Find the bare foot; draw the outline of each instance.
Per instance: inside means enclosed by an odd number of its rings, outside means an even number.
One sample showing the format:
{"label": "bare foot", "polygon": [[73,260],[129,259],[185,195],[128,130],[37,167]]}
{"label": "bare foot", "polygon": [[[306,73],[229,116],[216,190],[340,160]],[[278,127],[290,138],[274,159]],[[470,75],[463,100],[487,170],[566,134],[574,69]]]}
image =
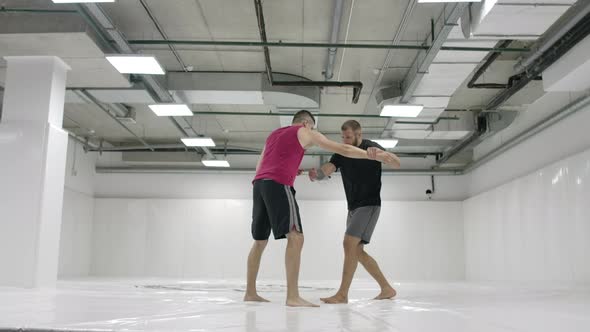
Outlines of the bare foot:
{"label": "bare foot", "polygon": [[376,297],[373,299],[378,300],[393,299],[396,295],[397,293],[394,288],[390,288],[392,287],[388,288],[382,289],[381,293]]}
{"label": "bare foot", "polygon": [[292,299],[287,299],[286,304],[287,306],[292,307],[319,307],[319,305],[309,302],[299,297],[300,298]]}
{"label": "bare foot", "polygon": [[321,298],[320,300],[328,304],[347,304],[348,302],[348,298],[344,296],[338,294],[334,295],[334,296],[326,298]]}
{"label": "bare foot", "polygon": [[258,294],[250,295],[246,294],[244,298],[244,301],[247,302],[270,302],[270,301],[257,295]]}

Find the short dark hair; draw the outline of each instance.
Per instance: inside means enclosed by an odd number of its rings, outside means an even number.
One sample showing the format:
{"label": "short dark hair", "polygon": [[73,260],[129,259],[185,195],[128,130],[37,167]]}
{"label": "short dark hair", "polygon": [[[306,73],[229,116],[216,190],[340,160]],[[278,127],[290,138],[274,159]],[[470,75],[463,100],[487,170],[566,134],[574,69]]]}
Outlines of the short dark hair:
{"label": "short dark hair", "polygon": [[348,129],[352,129],[353,131],[357,131],[361,130],[361,126],[359,122],[355,120],[349,120],[345,122],[344,122],[341,127],[341,130],[344,131]]}
{"label": "short dark hair", "polygon": [[294,115],[292,123],[300,123],[307,119],[311,119],[315,125],[316,121],[315,118],[312,114],[312,113],[306,110],[300,110]]}

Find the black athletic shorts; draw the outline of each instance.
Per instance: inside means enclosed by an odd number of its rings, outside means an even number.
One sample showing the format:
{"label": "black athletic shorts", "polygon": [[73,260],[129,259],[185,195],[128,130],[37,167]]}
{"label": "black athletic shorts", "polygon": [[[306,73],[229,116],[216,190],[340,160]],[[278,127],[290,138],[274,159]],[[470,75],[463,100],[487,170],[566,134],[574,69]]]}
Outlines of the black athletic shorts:
{"label": "black athletic shorts", "polygon": [[275,239],[279,239],[286,238],[286,235],[293,230],[301,233],[303,232],[297,203],[295,199],[295,191],[293,187],[281,184],[269,179],[263,179],[254,181],[253,190],[253,205],[252,224],[251,229],[254,240],[268,240],[272,228]]}

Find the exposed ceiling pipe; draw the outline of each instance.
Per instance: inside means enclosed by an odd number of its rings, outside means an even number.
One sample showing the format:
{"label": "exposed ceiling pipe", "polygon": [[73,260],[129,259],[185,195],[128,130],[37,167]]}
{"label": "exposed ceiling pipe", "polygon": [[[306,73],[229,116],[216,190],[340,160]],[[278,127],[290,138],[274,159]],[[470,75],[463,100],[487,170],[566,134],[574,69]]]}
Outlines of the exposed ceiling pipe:
{"label": "exposed ceiling pipe", "polygon": [[[501,52],[492,52],[488,57],[481,67],[475,72],[473,76],[470,80],[467,85],[468,88],[476,88],[499,89],[503,89],[508,88],[510,83],[509,84],[487,83],[476,83],[477,81],[490,66],[501,54]],[[512,40],[506,40],[501,42],[498,46],[500,48],[504,48],[509,46],[512,42]]]}
{"label": "exposed ceiling pipe", "polygon": [[[139,0],[141,5],[145,10],[148,16],[164,40],[168,40],[168,36],[167,35],[164,31],[160,24],[153,14],[151,10],[145,0]],[[181,67],[184,71],[188,71],[186,65],[177,51],[174,45],[168,45],[169,48],[181,66]]]}
{"label": "exposed ceiling pipe", "polygon": [[[347,43],[349,35],[350,27],[352,21],[352,17],[354,10],[355,4],[355,0],[352,0],[351,3],[350,10],[348,18],[346,27],[346,31],[344,39],[344,43]],[[344,63],[346,53],[346,49],[343,49],[342,54],[340,61],[337,80],[339,81],[342,74],[343,63]]]}
{"label": "exposed ceiling pipe", "polygon": [[[219,46],[252,47],[270,47],[307,48],[343,48],[366,49],[382,49],[386,50],[390,49],[415,50],[427,50],[431,47],[424,45],[376,44],[366,43],[314,43],[292,42],[286,42],[280,41],[276,42],[246,41],[222,41],[200,40],[149,40],[144,39],[140,40],[128,40],[129,44],[134,45],[167,45],[171,44],[178,45],[190,45]],[[520,53],[529,51],[529,48],[520,48],[515,47],[503,49],[499,49],[494,47],[475,47],[453,46],[442,46],[439,50],[462,52],[468,51],[473,52],[490,52],[494,51]]]}
{"label": "exposed ceiling pipe", "polygon": [[475,130],[444,153],[441,158],[437,159],[437,164],[434,168],[438,168],[453,157],[463,151],[472,148],[483,141],[486,136],[492,135],[506,128],[511,125],[518,114],[518,111],[503,111],[499,112],[480,112],[475,119]]}
{"label": "exposed ceiling pipe", "polygon": [[[429,68],[437,54],[441,50],[451,31],[467,7],[468,3],[446,3],[442,12],[436,22],[432,22],[431,31],[423,43],[425,45],[431,44],[424,54],[419,53],[415,58],[406,76],[401,83],[401,95],[399,101],[401,103],[408,103],[412,97],[415,91],[422,79],[428,72]],[[385,126],[381,137],[386,136],[386,131],[391,128],[396,121],[394,119],[390,119]],[[436,26],[440,26],[438,32],[434,31]]]}
{"label": "exposed ceiling pipe", "polygon": [[[353,87],[353,93],[352,102],[356,104],[359,100],[362,88],[363,87],[362,82],[342,82],[306,81],[276,81],[273,79],[273,75],[269,49],[267,45],[262,45],[264,51],[265,61],[265,67],[269,83],[272,86],[288,86],[327,87]],[[261,0],[254,0],[256,14],[257,16],[260,37],[263,44],[268,44],[265,27],[264,17]]]}
{"label": "exposed ceiling pipe", "polygon": [[[496,3],[495,6],[505,6],[526,7],[524,6],[533,7],[570,7],[571,5],[567,3],[562,3],[548,2],[544,3],[540,2],[532,2],[528,3],[524,2],[515,2],[513,3]],[[547,0],[550,1],[556,1],[554,0]]]}
{"label": "exposed ceiling pipe", "polygon": [[490,110],[496,109],[524,87],[531,81],[542,74],[542,72],[550,66],[579,42],[590,34],[590,14],[587,14],[583,20],[582,20],[571,29],[560,39],[544,52],[543,56],[534,61],[524,69],[522,73],[515,76],[515,83],[495,96],[486,106],[485,109]]}
{"label": "exposed ceiling pipe", "polygon": [[585,18],[590,12],[590,1],[577,1],[540,37],[531,50],[515,67],[515,72],[522,72],[552,46],[577,24]]}
{"label": "exposed ceiling pipe", "polygon": [[[445,120],[460,120],[460,117],[455,116],[451,117],[439,116],[433,121],[427,121],[407,120],[396,120],[395,124],[414,124],[421,125],[419,124],[433,125],[438,124],[440,121]],[[387,129],[384,131],[391,131],[394,129]]]}
{"label": "exposed ceiling pipe", "polygon": [[355,82],[325,81],[274,81],[272,85],[281,86],[291,86],[298,87],[296,86],[309,87],[341,87],[345,88],[348,87],[353,88],[353,92],[352,101],[354,104],[358,103],[363,86],[362,81]]}
{"label": "exposed ceiling pipe", "polygon": [[0,9],[0,13],[16,13],[39,14],[75,14],[78,12],[75,10],[63,10],[47,9],[25,8],[6,8],[5,6],[1,6]]}
{"label": "exposed ceiling pipe", "polygon": [[98,151],[100,150],[100,146],[95,144],[91,142],[86,138],[79,136],[72,132],[65,130],[67,131],[69,136],[80,143],[84,146],[85,151]]}
{"label": "exposed ceiling pipe", "polygon": [[468,164],[464,169],[464,173],[466,174],[472,171],[506,151],[548,128],[566,118],[582,110],[587,109],[590,105],[590,96],[585,96],[573,102],[554,113],[534,124],[527,129],[486,154],[478,159]]}
{"label": "exposed ceiling pipe", "polygon": [[[501,105],[513,95],[520,90],[552,64],[565,54],[580,41],[590,34],[590,13],[585,18],[577,24],[566,34],[545,52],[544,55],[527,67],[523,73],[516,76],[518,77],[514,84],[494,97],[488,104],[485,109],[491,110]],[[438,161],[436,165],[441,165],[455,155],[468,148],[470,148],[479,142],[479,139],[486,131],[478,131],[464,141],[455,146]]]}
{"label": "exposed ceiling pipe", "polygon": [[[330,38],[330,43],[337,43],[339,34],[341,21],[343,13],[343,0],[334,0],[334,9],[332,19],[332,26]],[[324,73],[324,77],[328,80],[333,78],[333,71],[337,52],[338,48],[329,48],[328,50],[327,61]]]}
{"label": "exposed ceiling pipe", "polygon": [[[107,103],[109,104],[104,103],[104,104],[109,106],[109,111],[111,111],[116,117],[121,118],[128,116],[129,112],[129,111],[124,105],[116,103]],[[81,93],[83,89],[75,88],[77,89],[68,89],[70,90],[79,98],[87,103],[95,103],[87,97],[85,93]]]}
{"label": "exposed ceiling pipe", "polygon": [[[215,111],[193,111],[193,114],[198,115],[232,116],[266,116],[264,117],[273,116],[283,116],[287,115],[284,113],[258,112],[237,112]],[[337,113],[321,113],[312,112],[315,116],[322,117],[352,118],[376,118],[387,119],[379,115],[371,114]],[[395,123],[404,124],[436,124],[443,120],[460,120],[460,118],[456,116],[450,117],[446,117],[442,116],[433,121],[405,120],[399,120]]]}
{"label": "exposed ceiling pipe", "polygon": [[2,119],[3,105],[3,101],[4,87],[0,86],[0,123]]}
{"label": "exposed ceiling pipe", "polygon": [[472,146],[479,138],[482,135],[476,131],[472,131],[468,136],[463,139],[449,150],[448,152],[444,153],[442,157],[437,160],[437,167],[447,162],[451,158],[460,152]]}
{"label": "exposed ceiling pipe", "polygon": [[[407,75],[402,82],[401,86],[402,90],[402,94],[400,100],[401,103],[408,103],[421,80],[427,72],[435,57],[441,49],[448,36],[465,9],[469,5],[466,3],[455,3],[452,5],[446,3],[441,14],[433,26],[431,34],[427,37],[423,44],[427,45],[430,40],[430,46],[423,56],[419,54],[415,59],[413,64]],[[440,23],[441,27],[437,34],[435,35],[434,27],[439,25]]]}
{"label": "exposed ceiling pipe", "polygon": [[[273,42],[268,42],[264,43],[260,42],[228,41],[211,41],[189,40],[126,40],[131,45],[201,45],[218,46],[229,46],[260,47],[264,46],[273,47],[297,47],[330,48],[349,48],[372,49],[403,49],[428,50],[429,46],[419,45],[398,45],[399,40],[395,41],[390,44],[374,44],[336,43],[307,43]],[[452,51],[477,51],[488,52],[492,51],[513,52],[526,52],[531,51],[527,48],[513,48],[502,50],[484,47],[455,47],[451,46],[447,47],[442,46],[441,50]],[[74,10],[58,10],[36,9],[5,8],[5,12],[39,13],[44,14],[78,13],[84,16],[82,12]],[[404,17],[402,23],[408,21],[416,4],[416,0],[410,0],[409,4],[404,13]],[[108,45],[112,40],[108,38],[106,39]],[[539,4],[530,4],[536,6]],[[404,31],[399,29],[397,31]]]}
{"label": "exposed ceiling pipe", "polygon": [[[263,12],[262,5],[260,0],[254,0],[255,9],[259,31],[261,41],[266,44],[267,40],[265,26],[265,22]],[[268,80],[271,86],[273,85],[273,80],[271,63],[270,58],[269,50],[268,46],[263,46],[265,61],[265,65],[266,71],[268,78]]]}
{"label": "exposed ceiling pipe", "polygon": [[[234,168],[222,169],[212,169],[188,167],[177,167],[145,166],[124,166],[122,167],[96,167],[96,172],[100,174],[119,173],[183,173],[200,173],[209,174],[213,173],[224,174],[252,174],[256,169],[244,168],[238,169]],[[394,176],[401,175],[405,176],[412,175],[448,175],[452,176],[457,175],[461,175],[461,170],[435,170],[427,169],[407,170],[400,169],[396,170],[383,170],[382,174],[385,176]]]}
{"label": "exposed ceiling pipe", "polygon": [[[185,151],[189,148],[187,146],[181,143],[175,143],[173,144],[152,144],[151,146],[157,151],[172,151],[170,150],[179,151]],[[130,151],[144,151],[147,149],[143,146],[139,145],[124,145],[122,146],[114,146],[106,148],[102,151],[114,152],[113,151],[121,152]],[[223,147],[224,151],[227,147],[228,151],[254,152],[258,154],[263,150],[259,149],[252,148],[229,145]],[[215,150],[214,148],[210,150]]]}
{"label": "exposed ceiling pipe", "polygon": [[110,118],[114,120],[126,131],[132,135],[144,146],[148,149],[154,151],[154,150],[149,144],[136,134],[120,120],[110,112],[108,108],[107,108],[97,99],[92,95],[85,90],[80,90],[80,92],[85,98],[89,100],[94,104],[102,111],[106,113]]}
{"label": "exposed ceiling pipe", "polygon": [[[213,153],[228,155],[253,155],[258,156],[263,151],[260,149],[252,149],[240,147],[235,147],[229,146],[226,148],[211,149]],[[145,146],[117,146],[113,147],[105,147],[101,148],[97,147],[88,150],[90,151],[113,152],[144,152],[148,150]],[[158,145],[151,145],[155,150],[154,152],[183,152],[187,150],[187,147],[183,144],[162,144]],[[400,157],[412,157],[416,158],[418,157],[423,158],[429,156],[439,156],[441,152],[395,152]],[[307,152],[305,156],[330,156],[333,154],[329,152]]]}
{"label": "exposed ceiling pipe", "polygon": [[104,105],[93,96],[85,90],[80,90],[81,94],[82,94],[89,100],[110,117],[114,120],[124,129],[132,135],[141,143],[148,149],[152,151],[155,151],[147,142],[137,135],[108,110]]}
{"label": "exposed ceiling pipe", "polygon": [[[396,31],[394,36],[391,42],[391,45],[397,45],[401,41],[402,37],[411,21],[411,17],[414,10],[417,4],[417,0],[410,0],[402,16],[402,20],[399,26]],[[367,107],[370,103],[375,97],[375,92],[377,87],[381,87],[382,81],[387,68],[389,67],[393,58],[393,54],[392,49],[389,49],[386,54],[386,58],[379,72],[379,74],[372,87],[370,95],[368,100],[364,108],[364,113],[367,113]]]}

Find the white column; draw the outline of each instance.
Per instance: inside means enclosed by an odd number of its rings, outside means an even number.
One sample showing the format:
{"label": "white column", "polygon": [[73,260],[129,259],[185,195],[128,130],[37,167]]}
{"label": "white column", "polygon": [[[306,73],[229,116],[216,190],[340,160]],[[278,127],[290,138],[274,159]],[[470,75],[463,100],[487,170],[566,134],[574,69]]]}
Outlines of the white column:
{"label": "white column", "polygon": [[54,287],[57,279],[61,221],[68,135],[62,128],[64,102],[67,71],[71,69],[60,58],[48,56],[26,56],[24,57],[6,57],[7,69],[2,117],[0,121],[0,286],[25,287]]}

